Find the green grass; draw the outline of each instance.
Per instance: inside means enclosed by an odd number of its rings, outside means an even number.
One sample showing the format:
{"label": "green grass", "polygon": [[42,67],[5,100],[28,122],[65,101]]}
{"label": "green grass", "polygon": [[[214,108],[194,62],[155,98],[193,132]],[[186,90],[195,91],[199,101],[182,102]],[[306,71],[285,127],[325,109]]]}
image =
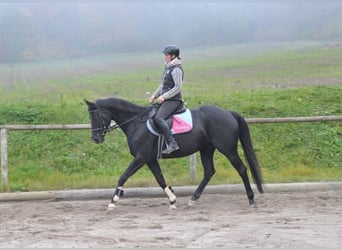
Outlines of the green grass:
{"label": "green grass", "polygon": [[[342,50],[326,50],[318,44],[285,44],[229,46],[188,51],[188,57],[184,56],[185,80],[183,88],[183,96],[189,108],[210,104],[237,111],[247,118],[252,117],[321,116],[330,115],[342,115],[342,102],[340,97],[342,92]],[[88,114],[82,98],[95,99],[112,95],[122,97],[138,104],[147,105],[148,96],[159,84],[162,69],[161,58],[154,55],[143,54],[141,55],[122,55],[113,58],[103,57],[37,64],[11,65],[10,70],[18,77],[10,78],[6,70],[10,66],[0,65],[0,76],[7,84],[1,86],[0,99],[0,124],[68,124],[89,123]],[[46,190],[80,188],[103,188],[114,187],[119,177],[127,167],[131,159],[124,134],[119,130],[108,134],[104,144],[96,145],[90,142],[90,131],[10,131],[8,137],[9,184],[11,190]],[[331,181],[342,180],[342,130],[340,122],[321,122],[315,123],[271,124],[250,124],[253,142],[266,182]],[[160,161],[165,178],[170,185],[186,185],[199,183],[203,173],[201,167],[198,155],[197,181],[191,181],[189,177],[189,161],[188,157]],[[209,184],[241,183],[240,178],[225,157],[216,152],[215,156],[216,174]],[[158,186],[150,171],[145,166],[129,179],[125,186]],[[39,72],[44,72],[39,78]]]}

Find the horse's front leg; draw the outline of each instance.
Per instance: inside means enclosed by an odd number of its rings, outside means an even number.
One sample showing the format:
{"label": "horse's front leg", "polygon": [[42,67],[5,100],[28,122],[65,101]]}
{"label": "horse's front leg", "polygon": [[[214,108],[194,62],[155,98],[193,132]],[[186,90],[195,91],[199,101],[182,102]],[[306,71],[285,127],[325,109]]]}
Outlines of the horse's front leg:
{"label": "horse's front leg", "polygon": [[123,194],[123,186],[124,184],[128,179],[130,177],[140,169],[145,163],[140,159],[136,157],[130,164],[126,170],[120,177],[117,184],[117,187],[111,199],[111,201],[109,205],[108,206],[108,210],[113,210],[113,209],[120,198]]}
{"label": "horse's front leg", "polygon": [[147,163],[148,166],[152,172],[155,177],[155,178],[159,185],[165,192],[168,197],[170,204],[170,209],[176,209],[176,197],[173,190],[170,186],[167,186],[164,178],[159,164],[157,160],[152,160],[152,161]]}

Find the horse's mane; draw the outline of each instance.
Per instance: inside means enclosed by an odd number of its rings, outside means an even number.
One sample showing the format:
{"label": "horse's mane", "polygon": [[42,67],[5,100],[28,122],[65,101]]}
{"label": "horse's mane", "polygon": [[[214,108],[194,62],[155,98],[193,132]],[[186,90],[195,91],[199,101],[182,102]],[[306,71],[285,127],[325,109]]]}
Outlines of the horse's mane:
{"label": "horse's mane", "polygon": [[124,110],[131,113],[138,114],[144,112],[149,107],[140,106],[123,99],[114,97],[107,97],[109,98],[105,98],[96,100],[96,106],[100,108],[102,108],[100,107],[110,109],[112,108],[120,110]]}

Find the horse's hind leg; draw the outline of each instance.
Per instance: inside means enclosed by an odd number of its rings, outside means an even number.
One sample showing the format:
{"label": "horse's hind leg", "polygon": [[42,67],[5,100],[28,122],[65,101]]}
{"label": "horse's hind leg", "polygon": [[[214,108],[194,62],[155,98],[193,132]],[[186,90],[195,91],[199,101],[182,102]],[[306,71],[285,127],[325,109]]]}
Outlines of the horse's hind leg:
{"label": "horse's hind leg", "polygon": [[226,155],[227,157],[230,161],[233,166],[237,171],[242,179],[246,190],[247,198],[248,196],[250,206],[253,206],[255,203],[254,198],[254,194],[252,189],[250,183],[247,172],[247,168],[246,167],[243,163],[236,150],[235,153],[232,153],[228,155]]}
{"label": "horse's hind leg", "polygon": [[214,162],[213,161],[213,156],[215,149],[213,146],[210,146],[200,152],[201,158],[202,163],[204,171],[204,175],[202,180],[200,184],[197,188],[188,204],[188,205],[192,205],[195,201],[199,199],[203,191],[213,175],[215,174]]}

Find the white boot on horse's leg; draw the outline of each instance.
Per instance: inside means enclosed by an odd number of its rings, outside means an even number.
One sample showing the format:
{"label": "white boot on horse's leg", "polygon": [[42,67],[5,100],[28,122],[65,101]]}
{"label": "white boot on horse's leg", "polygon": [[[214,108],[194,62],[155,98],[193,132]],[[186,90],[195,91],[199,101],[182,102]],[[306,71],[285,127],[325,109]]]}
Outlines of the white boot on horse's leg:
{"label": "white boot on horse's leg", "polygon": [[[111,211],[114,210],[115,206],[116,207],[115,203],[116,204],[119,199],[120,199],[118,195],[114,195],[112,202],[108,205],[107,211]],[[120,190],[122,190],[121,188]]]}
{"label": "white boot on horse's leg", "polygon": [[170,202],[170,209],[176,209],[176,204],[175,206],[176,200],[176,195],[175,197],[173,189],[169,186],[166,186],[164,190],[168,197]]}

